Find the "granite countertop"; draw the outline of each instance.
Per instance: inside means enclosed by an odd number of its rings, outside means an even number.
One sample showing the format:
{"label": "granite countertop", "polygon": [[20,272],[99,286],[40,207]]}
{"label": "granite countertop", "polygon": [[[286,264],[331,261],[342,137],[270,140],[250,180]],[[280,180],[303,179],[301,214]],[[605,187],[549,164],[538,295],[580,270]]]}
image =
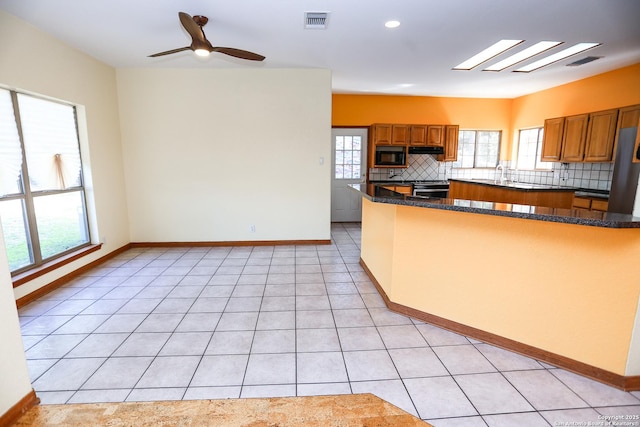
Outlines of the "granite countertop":
{"label": "granite countertop", "polygon": [[605,212],[555,208],[468,200],[458,199],[443,199],[405,195],[386,189],[379,185],[373,184],[350,184],[351,189],[359,192],[368,199],[374,202],[465,212],[499,216],[581,225],[609,228],[640,228],[640,217],[635,217],[631,215]]}

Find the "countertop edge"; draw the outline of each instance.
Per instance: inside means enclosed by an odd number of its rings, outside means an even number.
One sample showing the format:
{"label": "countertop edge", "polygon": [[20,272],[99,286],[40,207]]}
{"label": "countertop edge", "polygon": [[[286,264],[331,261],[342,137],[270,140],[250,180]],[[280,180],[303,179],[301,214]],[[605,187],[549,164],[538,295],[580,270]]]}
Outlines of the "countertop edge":
{"label": "countertop edge", "polygon": [[[594,215],[609,215],[615,218],[591,218],[577,215],[585,213],[572,209],[562,209],[537,207],[535,206],[500,204],[512,207],[517,206],[525,210],[540,210],[540,212],[522,212],[497,208],[494,203],[459,199],[437,199],[417,198],[413,196],[407,196],[388,190],[383,189],[389,195],[372,195],[360,189],[360,184],[352,184],[348,186],[369,200],[373,202],[444,210],[523,219],[606,228],[623,229],[640,228],[640,218],[629,215],[610,213],[594,213]],[[483,203],[487,206],[471,206],[472,203]],[[550,212],[544,212],[547,208]]]}

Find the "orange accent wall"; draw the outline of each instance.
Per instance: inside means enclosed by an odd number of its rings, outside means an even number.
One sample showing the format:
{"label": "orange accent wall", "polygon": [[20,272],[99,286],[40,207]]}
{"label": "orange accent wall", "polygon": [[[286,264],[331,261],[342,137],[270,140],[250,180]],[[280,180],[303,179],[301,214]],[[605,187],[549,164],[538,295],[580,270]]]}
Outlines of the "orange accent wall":
{"label": "orange accent wall", "polygon": [[544,119],[632,105],[640,103],[640,63],[630,66],[514,99],[455,98],[412,96],[333,94],[332,126],[368,126],[373,123],[458,124],[463,129],[503,130],[502,160],[511,158],[512,142],[516,137],[518,129],[542,126]]}
{"label": "orange accent wall", "polygon": [[511,123],[513,129],[517,129],[543,125],[545,119],[549,118],[573,115],[633,105],[640,104],[640,63],[613,71],[517,98],[513,100],[512,119]]}
{"label": "orange accent wall", "polygon": [[500,129],[507,128],[511,111],[512,100],[508,99],[452,98],[413,96],[372,95],[359,95],[333,94],[333,101],[332,122],[334,126],[367,126],[373,123],[405,123],[428,124],[458,124],[465,128]]}
{"label": "orange accent wall", "polygon": [[501,130],[503,135],[503,143],[501,149],[501,158],[505,157],[511,146],[510,139],[511,131],[510,124],[512,99],[451,98],[412,96],[367,95],[357,95],[333,94],[332,121],[333,126],[368,126],[374,123],[436,124],[458,124],[463,129]]}
{"label": "orange accent wall", "polygon": [[[640,250],[640,229],[613,229],[408,206],[391,205],[363,199],[362,236],[362,259],[392,302],[501,336],[621,375],[637,375],[639,367],[636,362],[628,363],[640,293],[635,261]],[[440,254],[437,268],[424,269],[424,254],[432,252],[436,247]]]}

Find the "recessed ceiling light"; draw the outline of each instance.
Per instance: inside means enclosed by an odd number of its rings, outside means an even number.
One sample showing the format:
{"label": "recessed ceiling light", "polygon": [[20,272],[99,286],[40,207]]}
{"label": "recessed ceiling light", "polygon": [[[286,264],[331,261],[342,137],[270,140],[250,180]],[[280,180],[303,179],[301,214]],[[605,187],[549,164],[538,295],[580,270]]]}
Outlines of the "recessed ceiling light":
{"label": "recessed ceiling light", "polygon": [[523,42],[523,40],[500,40],[500,41],[456,66],[452,69],[459,70],[470,70],[482,63],[487,61],[513,47]]}
{"label": "recessed ceiling light", "polygon": [[506,58],[499,62],[483,69],[486,71],[500,71],[515,64],[523,61],[561,44],[563,42],[551,41],[541,41],[532,46]]}
{"label": "recessed ceiling light", "polygon": [[385,22],[385,24],[384,24],[386,28],[396,28],[400,26],[400,22],[396,20],[392,20]]}
{"label": "recessed ceiling light", "polygon": [[530,72],[555,62],[559,61],[568,57],[598,46],[602,43],[578,43],[578,44],[551,55],[527,65],[517,69],[513,72]]}

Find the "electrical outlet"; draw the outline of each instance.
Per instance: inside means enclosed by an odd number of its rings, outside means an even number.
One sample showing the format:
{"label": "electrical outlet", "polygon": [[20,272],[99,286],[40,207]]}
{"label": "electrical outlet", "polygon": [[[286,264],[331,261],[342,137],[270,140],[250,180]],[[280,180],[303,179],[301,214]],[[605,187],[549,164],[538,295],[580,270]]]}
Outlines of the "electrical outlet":
{"label": "electrical outlet", "polygon": [[255,231],[255,225],[252,224],[251,226],[250,224],[249,231],[252,233],[256,232]]}

